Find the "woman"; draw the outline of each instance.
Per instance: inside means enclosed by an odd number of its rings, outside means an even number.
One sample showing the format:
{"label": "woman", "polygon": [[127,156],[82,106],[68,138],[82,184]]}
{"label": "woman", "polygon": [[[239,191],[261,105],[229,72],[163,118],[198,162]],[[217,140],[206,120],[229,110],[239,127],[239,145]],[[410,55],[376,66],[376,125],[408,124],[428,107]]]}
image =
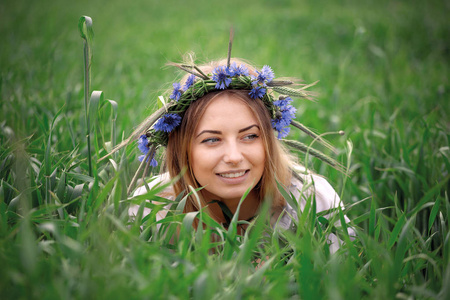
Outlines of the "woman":
{"label": "woman", "polygon": [[[280,139],[287,135],[292,124],[306,132],[320,142],[324,142],[298,122],[294,121],[295,109],[290,104],[290,95],[308,97],[308,93],[303,89],[295,90],[288,87],[292,82],[274,80],[274,75],[270,67],[266,66],[258,70],[238,60],[230,60],[211,63],[204,67],[176,65],[191,74],[183,80],[184,84],[176,83],[170,97],[172,101],[150,117],[150,121],[139,127],[136,133],[146,127],[145,134],[139,138],[139,148],[144,154],[140,159],[155,167],[154,155],[158,146],[167,146],[165,163],[167,171],[152,181],[150,186],[142,186],[135,191],[134,195],[144,194],[148,189],[159,183],[165,183],[181,174],[181,178],[170,188],[164,191],[163,196],[173,199],[179,194],[201,188],[196,196],[192,195],[187,198],[184,212],[193,212],[205,207],[211,217],[225,226],[229,217],[224,212],[224,206],[234,214],[243,195],[248,192],[240,207],[238,220],[252,220],[257,214],[262,202],[265,198],[271,201],[272,223],[277,222],[282,228],[289,229],[293,218],[297,218],[297,211],[288,204],[280,192],[277,183],[293,194],[303,210],[307,198],[313,196],[316,202],[317,212],[335,208],[341,205],[339,197],[326,180],[303,169],[294,163],[276,136]],[[319,152],[298,142],[288,141],[288,144],[316,156],[337,167],[339,165]],[[134,206],[130,208],[130,215],[135,216],[139,208]],[[331,237],[332,249],[337,249],[337,239]],[[274,98],[274,92],[283,93],[276,101]],[[165,216],[165,210],[158,213],[159,220]],[[143,214],[150,213],[147,208]]]}

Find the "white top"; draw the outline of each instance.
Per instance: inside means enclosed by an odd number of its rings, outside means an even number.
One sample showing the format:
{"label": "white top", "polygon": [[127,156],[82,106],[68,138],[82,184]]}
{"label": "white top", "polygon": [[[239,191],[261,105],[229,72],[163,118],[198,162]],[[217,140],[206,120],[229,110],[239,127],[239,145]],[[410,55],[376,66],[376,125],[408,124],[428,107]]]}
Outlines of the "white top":
{"label": "white top", "polygon": [[[302,212],[306,204],[306,200],[314,194],[316,203],[316,213],[343,206],[339,196],[325,178],[314,174],[299,174],[303,181],[303,183],[293,176],[289,187],[289,191],[297,200],[301,199],[299,203]],[[287,203],[271,221],[272,225],[276,225],[281,228],[287,230],[291,228],[293,218],[298,219],[297,210]],[[166,184],[170,179],[168,173],[156,176],[148,185],[150,189],[158,184]],[[330,246],[330,252],[333,253],[339,248],[342,242],[333,233],[328,238]],[[129,214],[133,219],[137,214],[139,205],[132,205],[129,210]],[[142,186],[134,192],[133,197],[147,193],[146,186]],[[157,220],[161,220],[165,217],[166,211],[162,210],[156,216]],[[143,216],[149,214],[151,210],[145,206]],[[354,235],[353,229],[349,228],[349,234]],[[336,222],[335,226],[339,226],[340,222]],[[350,220],[345,216],[346,223]],[[167,197],[168,199],[173,200],[173,197]],[[282,213],[281,218],[277,217]],[[330,215],[325,216],[329,219]]]}

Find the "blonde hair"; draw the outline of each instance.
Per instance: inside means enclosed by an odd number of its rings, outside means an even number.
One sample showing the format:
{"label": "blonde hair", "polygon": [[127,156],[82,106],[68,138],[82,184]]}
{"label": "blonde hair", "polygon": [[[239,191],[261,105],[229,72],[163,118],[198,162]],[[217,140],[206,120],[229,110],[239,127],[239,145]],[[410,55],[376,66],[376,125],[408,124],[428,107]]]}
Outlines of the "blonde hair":
{"label": "blonde hair", "polygon": [[[276,138],[271,125],[271,118],[267,109],[262,101],[252,99],[248,94],[249,90],[230,90],[226,90],[209,93],[193,102],[186,111],[179,126],[170,133],[166,153],[166,166],[171,178],[178,176],[184,168],[186,171],[180,179],[173,186],[174,194],[177,195],[183,192],[187,194],[190,192],[190,186],[196,189],[200,187],[196,180],[190,163],[191,157],[191,145],[193,138],[193,134],[196,130],[200,120],[210,103],[216,98],[222,95],[228,94],[229,96],[237,98],[247,105],[254,115],[259,123],[266,157],[263,175],[260,181],[254,188],[257,193],[260,203],[265,199],[267,199],[272,202],[272,209],[279,207],[284,206],[286,203],[277,186],[277,181],[284,186],[289,186],[292,174],[290,169],[291,159],[288,153]],[[200,192],[198,195],[200,199],[200,208],[194,196],[189,196],[186,202],[185,212],[189,212],[196,211],[207,205]],[[215,66],[227,63],[223,61],[217,61],[201,67],[202,71],[209,74]],[[241,64],[242,61],[235,59],[231,61]],[[249,71],[255,69],[243,62],[248,67]]]}

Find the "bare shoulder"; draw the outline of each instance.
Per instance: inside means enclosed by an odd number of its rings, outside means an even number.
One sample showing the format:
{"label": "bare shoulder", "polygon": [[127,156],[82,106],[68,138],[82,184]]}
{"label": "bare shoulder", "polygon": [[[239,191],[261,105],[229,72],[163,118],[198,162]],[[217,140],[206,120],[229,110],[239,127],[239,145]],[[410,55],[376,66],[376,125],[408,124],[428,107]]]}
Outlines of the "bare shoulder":
{"label": "bare shoulder", "polygon": [[[133,197],[146,194],[148,190],[161,185],[164,185],[170,182],[170,177],[167,172],[153,177],[149,180],[147,185],[143,185],[135,190]],[[128,213],[132,220],[137,216],[139,209],[139,205],[134,204],[129,207]],[[162,192],[160,196],[164,197],[168,199],[173,200],[174,199],[173,194],[173,188],[170,186]],[[158,212],[156,217],[158,221],[159,220],[165,217],[167,213],[167,209],[163,209]],[[147,215],[152,211],[148,207],[144,207],[143,216]],[[159,202],[152,201],[152,203],[158,204]]]}
{"label": "bare shoulder", "polygon": [[[137,188],[133,194],[133,196],[137,196],[142,195],[147,193],[149,191],[146,189],[151,189],[158,186],[167,184],[170,180],[170,177],[167,171],[166,173],[160,174],[153,177],[149,180],[148,181],[147,185],[144,184],[138,188]],[[169,187],[164,190],[164,194],[173,194],[173,187]]]}
{"label": "bare shoulder", "polygon": [[316,201],[317,211],[321,211],[342,206],[342,204],[339,196],[334,189],[327,179],[322,176],[318,175],[304,169],[295,170],[298,176],[293,176],[290,187],[290,191],[296,198],[301,204],[307,199],[313,195]]}

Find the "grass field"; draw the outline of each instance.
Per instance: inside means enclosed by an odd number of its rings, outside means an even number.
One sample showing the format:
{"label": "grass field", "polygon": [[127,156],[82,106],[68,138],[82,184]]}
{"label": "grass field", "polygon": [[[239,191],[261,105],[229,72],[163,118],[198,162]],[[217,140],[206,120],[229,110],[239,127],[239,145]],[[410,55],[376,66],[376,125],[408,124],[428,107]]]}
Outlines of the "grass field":
{"label": "grass field", "polygon": [[[185,299],[450,299],[449,241],[450,119],[449,83],[450,5],[447,1],[254,1],[156,1],[31,1],[18,0],[0,2],[1,67],[0,98],[0,296],[6,299]],[[244,237],[237,235],[234,227],[224,230],[202,213],[185,215],[175,213],[161,225],[169,234],[179,230],[179,241],[174,244],[156,229],[153,216],[129,224],[127,217],[127,187],[139,164],[135,147],[131,146],[108,161],[96,162],[98,158],[119,142],[154,109],[157,97],[181,75],[164,64],[170,61],[180,61],[186,52],[195,51],[199,62],[226,57],[229,31],[232,25],[235,31],[233,54],[261,66],[267,64],[273,68],[277,77],[296,76],[307,82],[321,81],[312,89],[318,92],[317,103],[296,99],[297,119],[320,132],[346,131],[344,136],[330,135],[326,136],[339,150],[337,159],[350,167],[350,176],[345,176],[319,161],[307,161],[319,173],[326,176],[341,196],[358,237],[351,242],[343,230],[326,225],[321,216],[308,209],[302,213],[295,232],[269,232],[262,214]],[[91,90],[104,91],[97,108],[91,104],[90,129],[86,127],[84,103],[83,41],[78,30],[78,21],[83,14],[92,17],[94,30]],[[346,243],[337,253],[330,255],[325,236],[331,232],[338,234]],[[195,232],[191,225],[194,217],[201,218],[212,228]],[[86,136],[89,131],[94,160],[90,176]],[[311,142],[296,132],[289,137]],[[263,258],[265,264],[257,266],[257,258]],[[211,234],[221,237],[214,244]]]}

